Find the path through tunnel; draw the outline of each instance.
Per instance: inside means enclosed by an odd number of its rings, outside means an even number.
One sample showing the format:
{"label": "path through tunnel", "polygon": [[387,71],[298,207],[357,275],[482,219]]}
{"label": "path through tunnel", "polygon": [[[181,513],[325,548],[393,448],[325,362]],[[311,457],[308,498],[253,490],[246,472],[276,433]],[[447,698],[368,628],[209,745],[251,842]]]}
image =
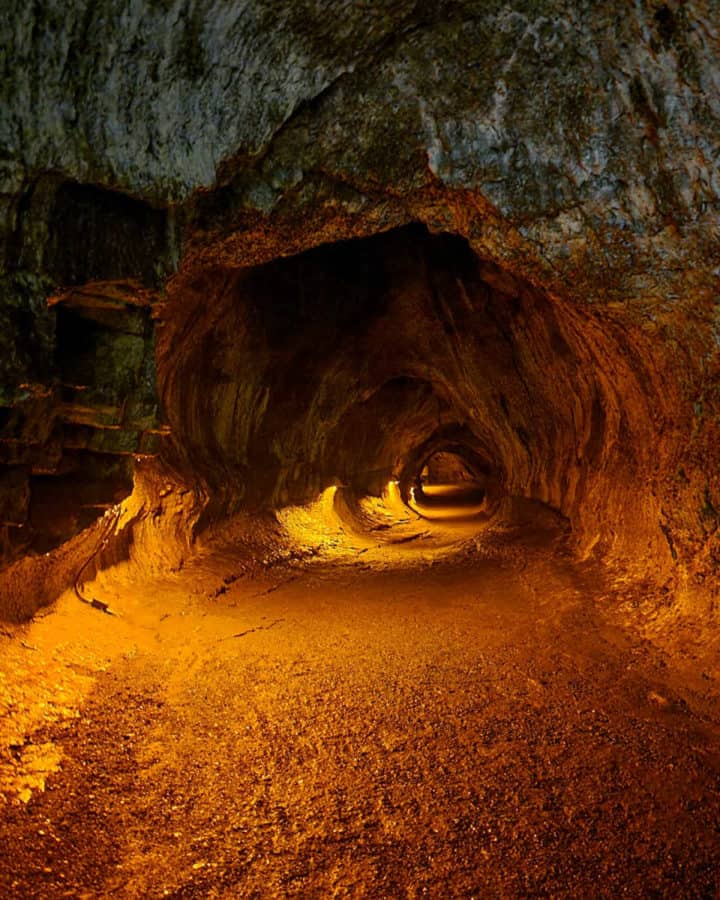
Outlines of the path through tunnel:
{"label": "path through tunnel", "polygon": [[158,389],[170,432],[160,459],[136,459],[134,493],[107,513],[86,552],[70,557],[74,583],[0,660],[0,700],[14,690],[6,740],[12,752],[0,764],[0,841],[22,865],[0,864],[0,888],[7,896],[578,896],[604,884],[613,895],[676,895],[688,883],[709,895],[720,863],[720,810],[712,761],[720,754],[717,702],[700,673],[648,643],[634,617],[650,587],[616,588],[610,569],[633,561],[664,579],[672,557],[659,521],[658,475],[678,449],[655,426],[672,399],[641,334],[554,295],[480,257],[464,237],[412,225],[243,267],[212,266],[171,279],[157,346]]}

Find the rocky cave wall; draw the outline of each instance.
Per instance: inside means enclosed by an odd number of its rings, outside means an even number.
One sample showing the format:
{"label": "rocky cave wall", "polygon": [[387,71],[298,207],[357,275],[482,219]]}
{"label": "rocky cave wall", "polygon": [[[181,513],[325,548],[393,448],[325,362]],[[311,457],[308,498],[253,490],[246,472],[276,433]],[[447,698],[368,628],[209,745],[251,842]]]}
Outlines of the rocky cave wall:
{"label": "rocky cave wall", "polygon": [[[660,581],[678,576],[688,589],[714,578],[718,555],[720,373],[718,369],[720,69],[717,13],[711,3],[414,2],[328,3],[180,1],[170,6],[87,1],[69,10],[48,3],[4,5],[0,140],[0,230],[2,253],[2,501],[7,563],[21,552],[43,552],[80,528],[127,486],[134,456],[156,454],[166,424],[162,471],[201,488],[215,514],[306,498],[327,483],[347,482],[372,491],[391,473],[405,479],[421,453],[455,440],[487,463],[506,491],[543,500],[569,516],[578,548]],[[64,525],[33,512],[35,500],[60,473],[93,493]],[[155,362],[162,409],[155,405]]]}
{"label": "rocky cave wall", "polygon": [[0,557],[7,563],[28,553],[46,553],[75,535],[131,490],[135,460],[157,453],[162,432],[155,381],[155,340],[151,309],[159,283],[154,256],[160,252],[165,238],[164,215],[141,203],[101,189],[73,184],[57,177],[43,177],[28,185],[18,197],[5,247],[4,270],[0,290]]}

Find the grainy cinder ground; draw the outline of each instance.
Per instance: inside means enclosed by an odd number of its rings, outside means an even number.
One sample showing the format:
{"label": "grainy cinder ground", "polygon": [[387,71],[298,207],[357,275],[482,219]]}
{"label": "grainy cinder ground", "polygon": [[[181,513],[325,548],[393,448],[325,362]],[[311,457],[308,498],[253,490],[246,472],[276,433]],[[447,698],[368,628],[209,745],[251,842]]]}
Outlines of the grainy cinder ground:
{"label": "grainy cinder ground", "polygon": [[[140,585],[119,570],[94,586],[122,615],[112,620],[65,597],[52,613],[4,647],[25,664],[27,739],[14,738],[15,787],[46,781],[24,804],[13,792],[11,768],[5,767],[5,803],[0,820],[0,894],[5,897],[356,897],[621,896],[713,897],[720,888],[720,729],[715,676],[687,682],[660,651],[607,620],[613,600],[594,571],[570,564],[554,534],[529,532],[467,542],[447,558],[423,551],[423,538],[407,543],[407,556],[368,552],[269,569],[259,578],[243,577],[230,552],[207,555],[174,578]],[[60,761],[31,782],[32,747]],[[6,722],[19,715],[10,702],[12,675],[5,669]]]}

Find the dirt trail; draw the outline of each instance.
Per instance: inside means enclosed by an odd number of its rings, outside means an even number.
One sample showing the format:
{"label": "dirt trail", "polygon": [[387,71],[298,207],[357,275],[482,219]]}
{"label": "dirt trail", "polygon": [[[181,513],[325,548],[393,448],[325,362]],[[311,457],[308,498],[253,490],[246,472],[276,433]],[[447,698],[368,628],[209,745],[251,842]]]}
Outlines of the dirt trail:
{"label": "dirt trail", "polygon": [[[256,578],[242,576],[228,551],[200,559],[176,577],[139,584],[120,568],[101,577],[92,589],[122,615],[112,619],[65,596],[53,612],[4,646],[5,693],[15,696],[9,659],[24,666],[27,710],[8,705],[5,719],[30,736],[14,738],[15,790],[31,791],[30,800],[18,803],[6,771],[6,803],[0,812],[0,895],[6,897],[328,897],[713,896],[720,888],[720,710],[712,677],[703,693],[680,682],[665,658],[630,632],[609,625],[602,611],[610,602],[595,574],[571,564],[559,549],[557,535],[531,531],[467,545],[452,558],[435,557],[415,541],[393,560],[382,550],[325,557],[312,563],[277,565]],[[43,766],[22,755],[40,746],[52,761]]]}

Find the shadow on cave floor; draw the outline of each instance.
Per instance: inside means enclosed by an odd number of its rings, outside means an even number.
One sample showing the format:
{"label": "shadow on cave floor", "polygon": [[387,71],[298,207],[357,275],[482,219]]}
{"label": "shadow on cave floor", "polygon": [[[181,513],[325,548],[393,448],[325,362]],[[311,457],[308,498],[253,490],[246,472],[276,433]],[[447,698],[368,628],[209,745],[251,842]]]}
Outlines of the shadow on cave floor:
{"label": "shadow on cave floor", "polygon": [[[428,550],[419,539],[394,545],[393,528],[424,531],[428,524],[411,516],[363,538],[374,546],[363,553],[341,499],[329,491],[315,511],[327,515],[323,552],[269,556],[254,568],[229,541],[209,548],[175,575],[142,577],[127,563],[103,572],[89,588],[119,614],[114,619],[82,605],[68,591],[52,611],[3,644],[0,695],[5,705],[0,788],[7,801],[0,813],[0,891],[3,896],[170,897],[485,896],[713,896],[720,868],[720,706],[715,675],[703,691],[679,677],[666,656],[604,614],[613,602],[595,568],[575,564],[565,550],[562,528],[540,527],[536,518],[449,539],[441,522]],[[367,507],[358,514],[383,524],[378,509]],[[288,523],[302,533],[307,523],[297,511]]]}

